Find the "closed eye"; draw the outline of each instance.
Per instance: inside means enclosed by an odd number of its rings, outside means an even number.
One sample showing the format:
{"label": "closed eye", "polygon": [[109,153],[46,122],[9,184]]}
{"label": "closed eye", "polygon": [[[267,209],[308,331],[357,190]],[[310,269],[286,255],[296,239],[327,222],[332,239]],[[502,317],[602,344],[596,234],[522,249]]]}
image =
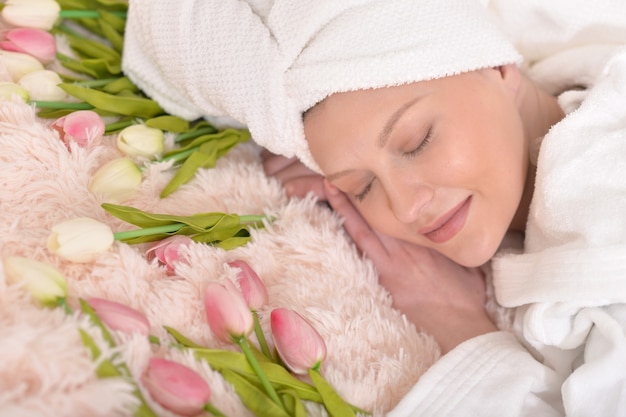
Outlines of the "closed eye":
{"label": "closed eye", "polygon": [[354,197],[357,201],[362,202],[370,191],[372,187],[373,180],[367,184],[367,185],[360,193],[354,196]]}
{"label": "closed eye", "polygon": [[429,128],[428,132],[420,143],[414,150],[407,152],[403,153],[402,156],[409,159],[414,157],[420,154],[431,142],[433,129]]}

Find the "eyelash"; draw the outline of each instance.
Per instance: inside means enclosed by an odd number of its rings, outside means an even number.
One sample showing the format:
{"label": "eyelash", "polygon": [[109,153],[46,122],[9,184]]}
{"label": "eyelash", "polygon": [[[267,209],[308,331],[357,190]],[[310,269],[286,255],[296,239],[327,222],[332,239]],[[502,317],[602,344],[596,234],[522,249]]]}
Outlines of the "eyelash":
{"label": "eyelash", "polygon": [[[429,129],[423,140],[420,143],[414,150],[407,152],[403,153],[403,157],[409,158],[413,158],[419,154],[425,149],[427,145],[431,143],[432,135],[432,128]],[[373,181],[370,181],[363,191],[353,197],[358,201],[362,202],[370,191],[371,190]]]}

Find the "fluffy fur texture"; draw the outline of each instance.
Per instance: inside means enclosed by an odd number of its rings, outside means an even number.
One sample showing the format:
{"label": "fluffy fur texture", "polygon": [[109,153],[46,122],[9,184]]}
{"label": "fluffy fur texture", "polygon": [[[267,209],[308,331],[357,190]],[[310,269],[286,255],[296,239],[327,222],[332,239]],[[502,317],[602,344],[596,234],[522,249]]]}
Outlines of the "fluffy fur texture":
{"label": "fluffy fur texture", "polygon": [[[174,276],[168,276],[164,267],[145,259],[145,245],[132,246],[118,242],[91,264],[72,264],[50,253],[45,246],[49,230],[56,223],[79,216],[91,217],[109,224],[115,232],[135,228],[107,214],[100,206],[103,200],[87,191],[90,178],[97,168],[120,155],[112,137],[105,137],[101,145],[88,149],[73,147],[69,152],[44,120],[38,119],[31,107],[19,102],[0,102],[0,213],[0,258],[15,255],[28,257],[51,264],[65,275],[69,288],[71,305],[77,311],[77,297],[97,296],[127,304],[147,314],[154,335],[167,340],[163,325],[171,326],[204,346],[226,348],[214,338],[205,320],[202,298],[204,286],[211,281],[235,280],[235,271],[225,264],[238,258],[246,261],[257,271],[269,290],[270,303],[260,311],[262,325],[269,336],[269,313],[274,306],[296,309],[316,326],[328,345],[328,357],[323,366],[323,373],[345,399],[379,416],[395,405],[439,355],[432,338],[420,334],[393,308],[388,294],[379,286],[373,266],[361,257],[343,231],[339,219],[327,208],[310,199],[287,200],[279,183],[264,176],[258,157],[258,148],[252,143],[240,145],[219,161],[216,169],[201,170],[195,179],[164,200],[158,194],[174,173],[168,163],[146,164],[141,190],[124,204],[151,212],[183,215],[214,211],[272,215],[276,219],[263,230],[254,230],[251,243],[229,252],[199,243],[187,248]],[[39,307],[19,285],[8,285],[0,267],[0,416],[131,416],[135,401],[130,384],[120,379],[98,379],[94,372],[95,366],[77,331],[83,329],[100,341],[99,333],[84,316]],[[151,344],[143,337],[115,334],[119,346],[114,350],[103,348],[105,357],[123,358],[138,381],[152,355],[174,359],[198,371],[212,386],[212,403],[229,416],[249,416],[230,385],[204,363],[195,360],[189,352]],[[172,416],[148,398],[148,402],[159,415]],[[325,415],[318,405],[310,404],[310,415]]]}

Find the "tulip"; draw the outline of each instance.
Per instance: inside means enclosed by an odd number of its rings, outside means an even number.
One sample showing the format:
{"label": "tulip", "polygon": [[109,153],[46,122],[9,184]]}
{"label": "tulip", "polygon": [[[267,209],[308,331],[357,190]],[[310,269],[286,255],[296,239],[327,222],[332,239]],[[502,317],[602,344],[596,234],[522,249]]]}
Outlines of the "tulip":
{"label": "tulip", "polygon": [[196,416],[203,412],[205,405],[209,402],[211,394],[210,388],[206,381],[196,372],[190,368],[176,362],[160,358],[153,357],[149,361],[147,369],[142,378],[142,382],[154,400],[166,409],[182,416]]}
{"label": "tulip", "polygon": [[20,27],[37,28],[45,30],[50,30],[53,26],[59,16],[60,10],[59,4],[54,0],[7,0],[2,10],[1,15],[5,22],[13,26]]}
{"label": "tulip", "polygon": [[276,348],[284,363],[296,374],[307,374],[309,369],[319,369],[321,362],[326,358],[326,346],[324,341],[314,327],[295,311],[282,308],[276,308],[271,313],[271,326],[272,334]]}
{"label": "tulip", "polygon": [[27,258],[15,256],[9,256],[3,260],[3,266],[7,282],[14,284],[23,282],[34,298],[44,305],[49,306],[57,306],[60,300],[64,299],[67,295],[67,284],[62,274],[50,265]]}
{"label": "tulip", "polygon": [[241,260],[237,260],[227,263],[230,267],[239,269],[237,277],[238,283],[242,294],[247,304],[251,310],[255,311],[264,306],[268,301],[268,294],[265,286],[255,271],[251,268],[249,264]]}
{"label": "tulip", "polygon": [[44,70],[43,65],[35,58],[27,54],[0,50],[0,65],[3,66],[13,82],[18,82],[21,78],[30,73],[36,71]]}
{"label": "tulip", "polygon": [[52,123],[51,128],[58,132],[61,139],[65,144],[69,151],[72,141],[81,147],[86,147],[89,145],[97,144],[101,139],[105,131],[105,124],[101,117],[95,112],[91,110],[79,110],[71,113],[58,119]]}
{"label": "tulip", "polygon": [[68,94],[58,86],[63,82],[57,72],[49,70],[37,70],[29,73],[23,76],[18,80],[18,84],[29,92],[31,100],[38,101],[62,101],[68,97]]}
{"label": "tulip", "polygon": [[253,317],[243,297],[230,281],[226,281],[222,284],[213,282],[208,284],[206,288],[204,297],[205,311],[208,323],[214,334],[222,341],[228,343],[244,338],[252,331],[253,325]]}
{"label": "tulip", "polygon": [[109,250],[114,242],[114,236],[112,231],[109,226],[91,218],[82,217],[66,221],[53,226],[47,241],[47,246],[50,251],[67,260],[74,262],[81,263],[90,262],[96,259],[98,255]]}
{"label": "tulip", "polygon": [[158,154],[162,153],[164,149],[164,135],[162,130],[149,127],[145,125],[138,124],[129,126],[123,129],[117,136],[116,143],[119,150],[128,156],[143,158],[152,158]]}
{"label": "tulip", "polygon": [[29,93],[23,88],[17,84],[12,82],[0,82],[0,100],[12,100],[15,95],[24,101],[24,102],[28,103],[30,99]]}
{"label": "tulip", "polygon": [[242,350],[249,364],[258,376],[261,383],[272,400],[284,410],[284,406],[253,353],[247,340],[247,335],[251,333],[254,324],[253,316],[242,295],[230,281],[226,280],[223,284],[212,282],[207,285],[204,298],[205,310],[208,323],[214,334],[225,343],[236,342]]}
{"label": "tulip", "polygon": [[112,160],[101,167],[96,171],[90,182],[89,189],[92,193],[99,195],[107,202],[112,203],[120,203],[130,198],[135,194],[141,183],[142,179],[140,169],[128,158],[123,157]]}
{"label": "tulip", "polygon": [[160,263],[166,266],[168,275],[174,275],[174,263],[181,261],[180,249],[194,242],[190,237],[183,235],[174,235],[157,242],[148,248],[146,254],[149,260],[156,258],[158,259]]}
{"label": "tulip", "polygon": [[258,317],[257,310],[267,304],[268,300],[268,296],[267,289],[254,270],[245,261],[239,260],[227,263],[230,267],[239,269],[237,278],[240,290],[248,306],[252,310],[254,325],[254,331],[262,351],[268,358],[273,359],[272,355],[269,348]]}
{"label": "tulip", "polygon": [[51,63],[56,57],[56,44],[54,36],[45,30],[33,28],[17,28],[9,30],[5,33],[4,40],[0,42],[0,48],[4,50],[29,54],[45,65]]}
{"label": "tulip", "polygon": [[150,329],[150,323],[144,314],[135,309],[120,303],[99,298],[91,297],[86,300],[99,318],[109,329],[122,331],[128,333],[137,333],[148,336]]}

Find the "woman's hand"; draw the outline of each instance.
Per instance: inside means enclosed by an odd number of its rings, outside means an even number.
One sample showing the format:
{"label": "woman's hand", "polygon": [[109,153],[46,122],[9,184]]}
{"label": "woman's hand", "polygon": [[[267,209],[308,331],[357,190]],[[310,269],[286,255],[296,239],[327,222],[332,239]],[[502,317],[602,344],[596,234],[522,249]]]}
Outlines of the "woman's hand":
{"label": "woman's hand", "polygon": [[487,315],[484,307],[486,298],[484,281],[482,273],[478,268],[464,268],[435,251],[374,232],[360,215],[347,197],[336,188],[324,180],[324,187],[328,202],[344,219],[344,227],[359,249],[371,259],[379,272],[379,281],[389,292],[393,299],[394,307],[401,311],[415,324],[418,329],[430,334],[437,340],[443,353],[447,352],[463,341],[482,334],[497,330]]}
{"label": "woman's hand", "polygon": [[326,198],[323,185],[323,177],[308,168],[296,158],[287,158],[273,154],[264,149],[261,155],[264,170],[266,175],[275,177],[282,182],[287,195],[291,197],[298,197],[303,198],[311,191],[323,202]]}

